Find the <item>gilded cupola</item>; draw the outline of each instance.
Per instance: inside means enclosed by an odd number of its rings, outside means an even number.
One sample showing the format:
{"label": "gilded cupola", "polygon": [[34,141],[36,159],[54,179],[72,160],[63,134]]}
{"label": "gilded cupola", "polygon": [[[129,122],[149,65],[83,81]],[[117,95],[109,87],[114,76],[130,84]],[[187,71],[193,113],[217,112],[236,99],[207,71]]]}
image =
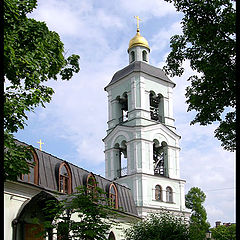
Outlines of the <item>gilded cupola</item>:
{"label": "gilded cupola", "polygon": [[137,32],[135,36],[129,41],[128,54],[129,52],[129,62],[130,64],[136,61],[141,61],[149,63],[149,58],[150,48],[148,44],[148,41],[142,36],[141,36],[139,28],[139,20],[140,20],[138,16],[134,16],[137,20]]}
{"label": "gilded cupola", "polygon": [[138,28],[137,31],[137,32],[135,36],[129,41],[129,44],[128,53],[129,51],[132,47],[139,46],[141,46],[146,47],[150,52],[149,44],[148,46],[148,42],[142,35],[141,37],[140,32]]}

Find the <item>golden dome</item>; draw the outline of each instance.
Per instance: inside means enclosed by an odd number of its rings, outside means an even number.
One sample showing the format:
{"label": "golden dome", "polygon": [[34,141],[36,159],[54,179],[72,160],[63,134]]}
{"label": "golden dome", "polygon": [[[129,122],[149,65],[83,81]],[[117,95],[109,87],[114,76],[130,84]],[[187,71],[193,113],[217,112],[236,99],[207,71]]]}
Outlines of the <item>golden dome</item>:
{"label": "golden dome", "polygon": [[129,49],[135,46],[142,46],[148,48],[150,52],[149,44],[148,46],[148,41],[142,36],[140,35],[139,30],[140,29],[137,29],[137,33],[136,34],[129,42],[129,46],[128,50],[129,52]]}

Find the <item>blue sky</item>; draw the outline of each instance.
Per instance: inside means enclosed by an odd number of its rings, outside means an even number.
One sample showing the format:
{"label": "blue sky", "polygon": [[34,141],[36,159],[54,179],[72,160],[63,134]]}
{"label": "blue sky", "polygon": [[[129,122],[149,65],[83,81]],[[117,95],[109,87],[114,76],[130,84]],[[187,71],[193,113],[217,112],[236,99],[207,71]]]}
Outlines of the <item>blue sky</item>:
{"label": "blue sky", "polygon": [[[151,49],[150,58],[150,64],[162,68],[165,64],[165,60],[170,50],[169,45],[170,37],[175,34],[181,34],[181,14],[177,13],[173,5],[160,0],[114,0],[110,1],[102,0],[71,0],[67,1],[59,0],[39,0],[37,8],[30,16],[40,21],[46,22],[50,30],[55,31],[59,34],[64,45],[67,55],[74,54],[80,55],[80,72],[69,81],[57,81],[51,80],[46,84],[53,87],[55,92],[51,102],[44,108],[37,108],[34,113],[28,113],[27,127],[16,134],[16,138],[34,146],[39,147],[37,143],[41,138],[44,143],[42,150],[95,173],[104,176],[105,163],[103,139],[106,135],[107,123],[107,94],[103,89],[110,81],[115,72],[128,65],[128,55],[127,50],[129,41],[136,33],[136,21],[133,16],[140,16],[140,33],[147,39]],[[235,222],[235,154],[222,150],[220,143],[212,136],[217,124],[203,127],[198,125],[190,126],[190,122],[194,116],[194,112],[187,112],[186,100],[184,95],[188,77],[193,73],[186,61],[184,65],[186,71],[182,77],[171,78],[176,84],[174,91],[174,115],[177,132],[182,138],[180,142],[180,162],[181,178],[186,180],[186,193],[192,187],[200,187],[206,194],[207,198],[205,204],[208,215],[208,219],[212,226],[219,220],[223,222]]]}

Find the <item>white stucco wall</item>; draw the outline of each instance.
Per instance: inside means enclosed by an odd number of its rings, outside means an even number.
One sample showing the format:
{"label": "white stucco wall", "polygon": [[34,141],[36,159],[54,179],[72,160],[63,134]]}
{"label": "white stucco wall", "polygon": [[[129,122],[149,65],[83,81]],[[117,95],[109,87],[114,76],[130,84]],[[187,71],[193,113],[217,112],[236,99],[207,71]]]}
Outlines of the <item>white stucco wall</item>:
{"label": "white stucco wall", "polygon": [[[41,192],[42,189],[26,184],[16,182],[12,182],[8,181],[4,185],[4,240],[12,240],[13,234],[12,221],[17,217],[18,213],[22,210],[21,207],[29,201],[32,197]],[[117,222],[115,226],[114,224],[109,232],[113,232],[117,240],[124,240],[124,230],[130,227],[133,222],[139,220],[139,218],[125,214],[121,213],[114,216],[113,220]],[[72,220],[78,220],[77,214],[72,216]],[[57,239],[56,235],[52,238],[55,240]]]}
{"label": "white stucco wall", "polygon": [[12,229],[12,222],[17,216],[22,205],[32,198],[32,197],[40,192],[40,190],[35,187],[30,186],[30,184],[27,188],[26,185],[20,183],[8,181],[4,183],[4,240],[8,240],[12,239],[13,232]]}

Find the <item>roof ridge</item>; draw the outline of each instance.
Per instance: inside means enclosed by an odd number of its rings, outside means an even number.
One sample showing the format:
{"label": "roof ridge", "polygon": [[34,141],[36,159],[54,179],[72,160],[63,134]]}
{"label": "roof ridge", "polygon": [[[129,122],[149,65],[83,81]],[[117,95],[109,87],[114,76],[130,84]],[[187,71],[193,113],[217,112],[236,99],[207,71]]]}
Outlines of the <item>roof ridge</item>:
{"label": "roof ridge", "polygon": [[157,78],[170,83],[174,85],[174,88],[176,84],[171,80],[168,77],[164,71],[160,68],[154,66],[148,63],[140,61],[136,61],[132,63],[116,72],[115,73],[112,78],[110,82],[104,89],[105,91],[107,87],[117,82],[123,78],[134,72],[142,72],[149,75]]}

